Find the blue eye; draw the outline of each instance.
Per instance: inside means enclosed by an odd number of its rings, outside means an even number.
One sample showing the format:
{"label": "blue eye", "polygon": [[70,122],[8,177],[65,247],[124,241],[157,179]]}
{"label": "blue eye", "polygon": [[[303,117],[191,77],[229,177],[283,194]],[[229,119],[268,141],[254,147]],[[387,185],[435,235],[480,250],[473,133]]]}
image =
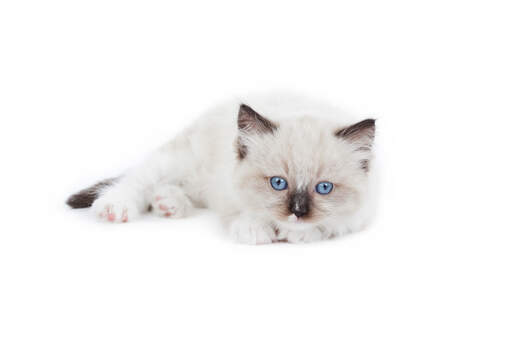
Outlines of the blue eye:
{"label": "blue eye", "polygon": [[275,176],[270,179],[270,181],[271,185],[274,189],[279,191],[283,190],[287,188],[287,181],[283,178],[276,176]]}
{"label": "blue eye", "polygon": [[329,182],[321,182],[316,185],[316,191],[320,194],[324,195],[328,194],[332,191],[333,187],[333,184]]}

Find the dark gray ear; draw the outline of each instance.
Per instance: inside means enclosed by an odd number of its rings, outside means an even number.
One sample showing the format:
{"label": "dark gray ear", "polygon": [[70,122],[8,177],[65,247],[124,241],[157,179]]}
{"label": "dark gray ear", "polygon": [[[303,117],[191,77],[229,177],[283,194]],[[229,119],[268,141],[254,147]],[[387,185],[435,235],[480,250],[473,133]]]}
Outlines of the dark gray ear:
{"label": "dark gray ear", "polygon": [[[375,119],[367,119],[362,121],[344,128],[340,129],[334,133],[335,135],[340,138],[344,139],[353,143],[355,147],[355,151],[362,152],[370,152],[372,147],[375,135]],[[366,154],[360,161],[360,165],[361,169],[367,172],[369,171],[370,163],[371,156]]]}
{"label": "dark gray ear", "polygon": [[239,109],[238,118],[238,128],[240,133],[235,142],[236,149],[239,160],[243,160],[249,152],[244,140],[244,135],[273,133],[278,127],[275,123],[263,117],[247,105],[241,104]]}
{"label": "dark gray ear", "polygon": [[259,114],[247,105],[241,104],[239,109],[238,118],[238,129],[246,133],[257,133],[261,134],[266,133],[272,133],[277,129],[277,125],[271,121],[265,118]]}
{"label": "dark gray ear", "polygon": [[375,134],[375,119],[367,119],[341,129],[335,132],[335,135],[340,138],[342,138],[360,146],[360,148],[364,148],[371,149],[374,140]]}

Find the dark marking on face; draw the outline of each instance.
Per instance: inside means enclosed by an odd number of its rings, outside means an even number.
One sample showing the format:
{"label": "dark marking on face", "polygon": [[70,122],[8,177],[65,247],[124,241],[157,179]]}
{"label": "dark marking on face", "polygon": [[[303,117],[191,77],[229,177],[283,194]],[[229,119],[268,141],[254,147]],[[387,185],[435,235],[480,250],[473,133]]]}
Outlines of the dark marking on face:
{"label": "dark marking on face", "polygon": [[364,160],[360,160],[361,169],[362,169],[366,172],[368,172],[369,168],[369,160],[367,159],[362,159]]}
{"label": "dark marking on face", "polygon": [[238,136],[235,143],[235,147],[237,154],[237,156],[239,160],[243,160],[246,157],[247,153],[247,146],[243,144],[241,138],[239,137]]}
{"label": "dark marking on face", "polygon": [[310,194],[305,190],[301,191],[297,191],[292,193],[289,198],[288,204],[288,208],[291,214],[295,214],[299,218],[304,217],[308,215],[310,211],[310,205],[311,201]]}

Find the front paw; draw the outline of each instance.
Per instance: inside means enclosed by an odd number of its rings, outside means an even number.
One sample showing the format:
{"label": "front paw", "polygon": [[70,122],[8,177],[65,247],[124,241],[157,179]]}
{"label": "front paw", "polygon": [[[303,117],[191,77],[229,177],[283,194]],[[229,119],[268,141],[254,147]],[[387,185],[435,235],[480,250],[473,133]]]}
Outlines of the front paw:
{"label": "front paw", "polygon": [[229,229],[230,236],[240,243],[253,245],[268,244],[277,240],[275,229],[268,223],[263,222],[257,219],[252,219],[249,217],[239,217],[230,224]]}
{"label": "front paw", "polygon": [[109,195],[104,196],[99,198],[94,202],[92,206],[92,210],[97,217],[101,220],[110,222],[123,223],[136,219],[139,215],[139,211],[134,203],[126,199],[122,198],[117,198],[113,196]]}
{"label": "front paw", "polygon": [[180,190],[178,189],[173,191],[169,190],[161,190],[156,192],[151,200],[151,204],[152,212],[157,215],[162,217],[171,218],[182,218],[189,215],[193,207],[191,202],[185,194]]}

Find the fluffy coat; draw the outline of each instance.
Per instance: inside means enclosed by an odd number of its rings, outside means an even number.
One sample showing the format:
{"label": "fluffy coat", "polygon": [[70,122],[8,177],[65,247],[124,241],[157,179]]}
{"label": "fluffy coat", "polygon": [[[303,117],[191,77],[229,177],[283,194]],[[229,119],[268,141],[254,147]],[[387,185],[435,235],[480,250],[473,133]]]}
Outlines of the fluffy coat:
{"label": "fluffy coat", "polygon": [[[333,106],[296,96],[273,95],[248,97],[241,101],[230,101],[202,115],[194,124],[157,150],[141,164],[118,178],[101,182],[70,197],[67,203],[74,208],[92,206],[93,212],[101,219],[111,222],[127,222],[148,211],[165,218],[179,218],[187,216],[194,207],[207,207],[219,213],[233,238],[243,243],[262,244],[278,241],[311,242],[362,229],[373,215],[375,194],[375,173],[373,165],[373,143],[375,132],[375,121],[371,119],[357,121]],[[278,191],[271,187],[270,180],[275,175],[287,180],[287,189]],[[333,184],[333,191],[324,195],[316,191],[314,186],[323,180]],[[300,204],[305,210],[299,215],[296,210]]]}

